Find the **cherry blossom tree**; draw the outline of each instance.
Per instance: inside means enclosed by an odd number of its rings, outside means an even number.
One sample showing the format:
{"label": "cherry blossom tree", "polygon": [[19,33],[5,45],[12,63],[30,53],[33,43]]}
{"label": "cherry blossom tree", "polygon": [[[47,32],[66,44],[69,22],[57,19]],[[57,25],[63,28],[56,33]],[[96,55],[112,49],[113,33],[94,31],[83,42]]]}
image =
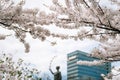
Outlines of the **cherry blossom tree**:
{"label": "cherry blossom tree", "polygon": [[[71,29],[76,29],[76,33],[78,34],[74,35],[58,34],[53,36],[58,37],[65,39],[72,38],[76,40],[80,39],[81,40],[86,38],[93,39],[100,42],[100,44],[99,48],[95,48],[92,53],[88,56],[99,58],[100,60],[95,61],[91,62],[85,61],[79,61],[78,64],[89,65],[98,65],[107,62],[119,61],[120,59],[120,52],[119,47],[120,47],[119,43],[120,39],[120,30],[119,25],[120,25],[119,21],[120,17],[120,1],[118,0],[107,0],[107,3],[108,5],[102,3],[105,1],[101,0],[65,0],[65,5],[60,4],[58,0],[53,0],[53,4],[55,5],[49,7],[50,9],[54,11],[57,16],[56,17],[55,21],[53,22],[56,26],[64,29],[68,29],[73,30]],[[63,17],[58,17],[61,16]]]}
{"label": "cherry blossom tree", "polygon": [[[0,3],[0,27],[4,28],[8,30],[12,30],[17,39],[18,39],[24,44],[25,48],[25,52],[29,52],[29,47],[30,49],[29,43],[27,43],[25,39],[28,33],[35,39],[39,39],[42,41],[46,40],[47,37],[59,38],[62,39],[67,39],[82,40],[86,38],[92,39],[100,42],[100,47],[95,49],[90,56],[100,58],[100,60],[98,61],[93,61],[92,65],[100,64],[106,62],[120,61],[120,51],[119,49],[120,47],[119,41],[120,43],[120,21],[119,23],[120,17],[120,1],[118,0],[106,0],[108,4],[104,4],[104,0],[64,0],[65,4],[61,3],[60,4],[60,0],[53,0],[53,5],[49,6],[45,4],[43,4],[51,10],[52,11],[48,14],[46,13],[37,9],[28,9],[23,7],[25,3],[25,1],[23,0],[16,4],[11,0],[1,0]],[[59,29],[70,30],[68,31],[76,30],[76,34],[74,35],[67,34],[63,33],[58,33],[52,32],[48,29],[43,26],[45,25],[54,25]],[[7,36],[11,36],[10,35],[0,34],[0,40],[4,40]],[[87,64],[87,62],[80,61],[77,63],[82,64]],[[57,43],[55,42],[51,42],[53,45]]]}
{"label": "cherry blossom tree", "polygon": [[112,67],[111,72],[106,75],[102,74],[100,75],[102,76],[104,80],[119,80],[120,76],[120,68],[118,68]]}
{"label": "cherry blossom tree", "polygon": [[[26,34],[29,33],[35,40],[35,38],[39,38],[42,42],[43,41],[47,38],[46,37],[50,36],[50,32],[46,29],[42,28],[41,25],[49,24],[52,22],[48,20],[46,19],[49,18],[49,19],[53,17],[53,15],[48,15],[50,16],[45,15],[44,12],[39,12],[38,9],[23,9],[23,5],[26,3],[23,1],[21,1],[17,4],[16,4],[11,0],[1,0],[0,3],[0,27],[10,30],[14,31],[16,38],[20,40],[20,43],[21,41],[24,45],[26,49],[25,48],[25,52],[29,52],[29,45],[25,40]],[[10,35],[8,35],[0,34],[0,40],[2,40],[6,38],[8,36]],[[47,20],[47,22],[45,21]],[[54,45],[54,42],[53,43]]]}
{"label": "cherry blossom tree", "polygon": [[9,80],[7,79],[12,80],[33,80],[34,79],[34,75],[38,73],[39,72],[36,68],[32,67],[30,67],[32,66],[28,64],[30,63],[24,63],[22,59],[19,59],[16,61],[13,60],[13,56],[10,54],[1,53],[0,56],[0,80]]}

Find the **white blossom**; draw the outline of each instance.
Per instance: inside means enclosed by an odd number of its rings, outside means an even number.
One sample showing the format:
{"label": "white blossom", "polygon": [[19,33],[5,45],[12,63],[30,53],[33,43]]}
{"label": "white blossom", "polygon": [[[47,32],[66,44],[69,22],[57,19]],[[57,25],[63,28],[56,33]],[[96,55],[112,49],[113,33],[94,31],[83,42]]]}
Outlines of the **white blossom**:
{"label": "white blossom", "polygon": [[9,54],[11,55],[8,54],[0,53],[0,61],[3,61],[1,62],[0,63],[0,80],[5,80],[3,79],[8,80],[8,79],[11,80],[25,80],[23,79],[28,80],[33,80],[32,75],[36,73],[37,71],[38,73],[38,70],[34,68],[30,68],[29,64],[28,66],[27,64],[29,63],[24,63],[22,59],[21,59],[14,61],[13,60],[13,55]]}
{"label": "white blossom", "polygon": [[81,61],[81,60],[77,62],[77,64],[82,65],[86,65],[91,66],[96,65],[94,66],[99,65],[100,65],[104,63],[104,61],[100,60],[88,61]]}
{"label": "white blossom", "polygon": [[3,40],[7,37],[5,35],[0,34],[0,40]]}

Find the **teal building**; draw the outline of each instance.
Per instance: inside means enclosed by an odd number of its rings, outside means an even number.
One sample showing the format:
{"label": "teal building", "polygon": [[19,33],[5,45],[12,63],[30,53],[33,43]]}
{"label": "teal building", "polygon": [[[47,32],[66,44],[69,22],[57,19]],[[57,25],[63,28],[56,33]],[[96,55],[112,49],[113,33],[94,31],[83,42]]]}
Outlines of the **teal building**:
{"label": "teal building", "polygon": [[88,61],[99,60],[97,58],[89,57],[87,53],[77,50],[77,51],[72,52],[68,54],[67,55],[67,80],[103,80],[101,76],[101,74],[108,74],[111,70],[111,63],[106,63],[102,65],[96,66],[90,66],[80,65],[76,64],[77,61],[82,60]]}

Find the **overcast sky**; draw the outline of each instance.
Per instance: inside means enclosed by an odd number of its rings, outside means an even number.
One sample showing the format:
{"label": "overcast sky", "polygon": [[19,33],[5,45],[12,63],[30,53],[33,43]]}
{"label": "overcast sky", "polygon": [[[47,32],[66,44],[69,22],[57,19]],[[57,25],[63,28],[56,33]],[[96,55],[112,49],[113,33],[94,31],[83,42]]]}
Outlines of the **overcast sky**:
{"label": "overcast sky", "polygon": [[[51,46],[50,42],[46,41],[45,42],[41,42],[41,41],[37,39],[32,39],[29,35],[27,38],[27,42],[29,42],[31,47],[29,53],[24,53],[24,45],[17,40],[14,36],[11,36],[6,39],[7,40],[0,41],[0,51],[3,51],[7,53],[13,53],[16,57],[20,57],[27,62],[29,62],[36,65],[36,66],[40,71],[45,72],[49,72],[48,69],[50,62],[51,59],[55,56],[57,56],[54,61],[52,65],[52,68],[54,72],[55,70],[55,66],[59,65],[60,67],[61,65],[61,70],[63,74],[66,74],[66,68],[67,70],[66,65],[67,67],[66,63],[67,59],[66,57],[67,53],[74,52],[72,51],[79,50],[84,51],[89,53],[96,45],[97,47],[97,42],[89,40],[80,41],[68,40],[52,39],[50,40],[57,41],[57,45],[53,46]],[[49,4],[51,4],[50,0],[26,0],[26,4],[25,7],[30,8],[40,8],[41,12],[43,10],[47,11],[49,10],[42,5],[43,4],[51,5]],[[10,31],[0,28],[0,33],[13,34],[13,33],[14,32]],[[55,31],[55,28],[51,29]],[[62,1],[64,0],[60,0]]]}

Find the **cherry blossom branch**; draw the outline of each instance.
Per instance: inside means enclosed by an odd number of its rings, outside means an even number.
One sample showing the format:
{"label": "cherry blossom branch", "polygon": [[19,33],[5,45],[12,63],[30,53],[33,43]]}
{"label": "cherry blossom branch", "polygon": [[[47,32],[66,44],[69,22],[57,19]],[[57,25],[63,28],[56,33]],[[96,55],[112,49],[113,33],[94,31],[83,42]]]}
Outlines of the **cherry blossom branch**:
{"label": "cherry blossom branch", "polygon": [[[102,24],[96,24],[95,22],[83,21],[79,21],[79,23],[84,23],[90,25],[93,25],[94,27],[107,30],[118,32],[120,33],[120,30],[115,28],[110,25]],[[75,23],[70,20],[72,19],[63,19],[65,18],[59,20],[63,21],[63,20],[69,23]],[[92,26],[88,26],[90,27]],[[94,26],[94,25],[95,25],[96,26]],[[104,26],[106,27],[103,27]]]}

